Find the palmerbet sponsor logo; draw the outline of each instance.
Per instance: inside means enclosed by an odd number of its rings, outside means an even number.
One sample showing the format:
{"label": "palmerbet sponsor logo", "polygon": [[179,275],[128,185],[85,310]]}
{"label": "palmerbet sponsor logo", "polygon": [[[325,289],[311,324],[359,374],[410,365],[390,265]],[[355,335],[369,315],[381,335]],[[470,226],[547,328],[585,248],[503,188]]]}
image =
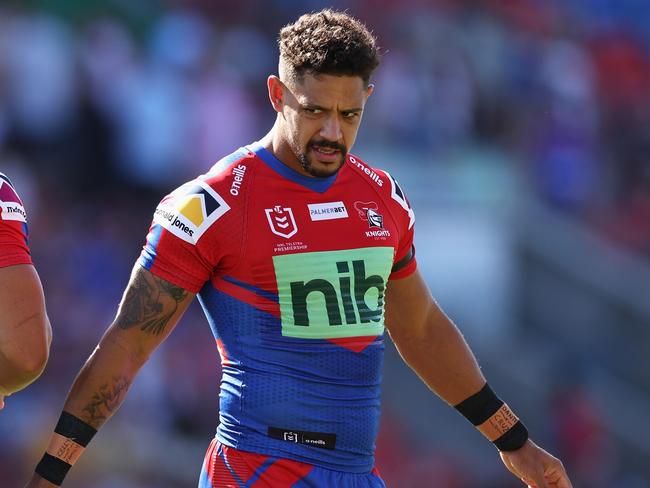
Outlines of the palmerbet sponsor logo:
{"label": "palmerbet sponsor logo", "polygon": [[348,250],[281,255],[273,257],[280,302],[283,336],[317,339],[379,335],[383,333],[384,301],[385,288],[392,265],[393,247],[372,247]]}
{"label": "palmerbet sponsor logo", "polygon": [[349,218],[345,204],[341,201],[334,202],[317,204],[308,204],[308,208],[310,213],[310,217],[312,221],[317,221],[338,219]]}

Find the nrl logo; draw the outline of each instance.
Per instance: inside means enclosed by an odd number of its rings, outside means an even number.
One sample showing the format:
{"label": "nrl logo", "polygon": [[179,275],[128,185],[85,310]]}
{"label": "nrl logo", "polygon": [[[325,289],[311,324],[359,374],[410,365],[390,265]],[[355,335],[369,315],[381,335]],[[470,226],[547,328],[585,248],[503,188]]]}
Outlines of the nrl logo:
{"label": "nrl logo", "polygon": [[277,205],[270,209],[265,209],[265,213],[272,232],[277,235],[288,239],[298,232],[297,225],[291,208],[280,206],[282,205]]}

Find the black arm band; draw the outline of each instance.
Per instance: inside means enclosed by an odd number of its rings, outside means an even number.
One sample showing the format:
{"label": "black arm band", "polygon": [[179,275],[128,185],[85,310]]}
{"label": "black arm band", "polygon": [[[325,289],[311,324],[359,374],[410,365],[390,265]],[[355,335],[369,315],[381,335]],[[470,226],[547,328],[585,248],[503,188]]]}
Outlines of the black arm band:
{"label": "black arm band", "polygon": [[[478,427],[485,423],[503,407],[504,403],[486,383],[481,390],[455,406],[458,411],[475,426]],[[513,426],[499,437],[491,442],[501,451],[511,451],[519,449],[525,444],[528,439],[528,432],[522,421],[518,420]]]}
{"label": "black arm band", "polygon": [[97,432],[97,430],[73,415],[67,412],[63,411],[54,430],[56,433],[72,440],[85,448]]}
{"label": "black arm band", "polygon": [[487,383],[484,387],[478,392],[455,406],[458,411],[475,426],[479,426],[489,419],[492,415],[498,411],[504,403],[493,391]]}
{"label": "black arm band", "polygon": [[[68,412],[63,411],[58,421],[54,430],[55,433],[71,441],[75,444],[78,444],[77,449],[85,448],[96,433],[96,429]],[[44,479],[55,485],[60,486],[72,465],[62,459],[46,452],[36,467],[35,472]]]}
{"label": "black arm band", "polygon": [[509,430],[496,440],[493,442],[499,451],[513,451],[519,449],[525,444],[529,437],[528,431],[522,422],[519,421]]}
{"label": "black arm band", "polygon": [[35,469],[35,472],[44,479],[57,486],[61,485],[71,466],[71,465],[47,453],[45,453]]}

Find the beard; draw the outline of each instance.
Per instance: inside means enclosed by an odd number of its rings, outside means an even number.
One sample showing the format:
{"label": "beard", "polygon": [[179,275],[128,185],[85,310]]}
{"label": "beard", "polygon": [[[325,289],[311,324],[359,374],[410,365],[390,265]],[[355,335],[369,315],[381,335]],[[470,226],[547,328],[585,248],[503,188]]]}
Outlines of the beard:
{"label": "beard", "polygon": [[[310,175],[316,177],[328,177],[336,173],[342,166],[345,161],[347,154],[347,148],[343,145],[335,142],[323,141],[310,141],[305,149],[305,151],[298,156],[298,160],[303,170]],[[325,165],[323,163],[313,162],[309,155],[310,150],[314,150],[322,148],[332,149],[339,152],[340,159],[339,159],[338,163],[332,163]]]}

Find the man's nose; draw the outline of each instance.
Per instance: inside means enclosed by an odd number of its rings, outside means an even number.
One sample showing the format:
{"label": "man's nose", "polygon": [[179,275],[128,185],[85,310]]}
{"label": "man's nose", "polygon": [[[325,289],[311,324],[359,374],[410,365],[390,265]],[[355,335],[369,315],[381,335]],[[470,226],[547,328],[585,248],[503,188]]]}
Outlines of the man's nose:
{"label": "man's nose", "polygon": [[336,141],[340,141],[342,138],[341,124],[339,118],[335,115],[331,115],[325,120],[320,132],[320,136],[329,141],[335,142]]}

